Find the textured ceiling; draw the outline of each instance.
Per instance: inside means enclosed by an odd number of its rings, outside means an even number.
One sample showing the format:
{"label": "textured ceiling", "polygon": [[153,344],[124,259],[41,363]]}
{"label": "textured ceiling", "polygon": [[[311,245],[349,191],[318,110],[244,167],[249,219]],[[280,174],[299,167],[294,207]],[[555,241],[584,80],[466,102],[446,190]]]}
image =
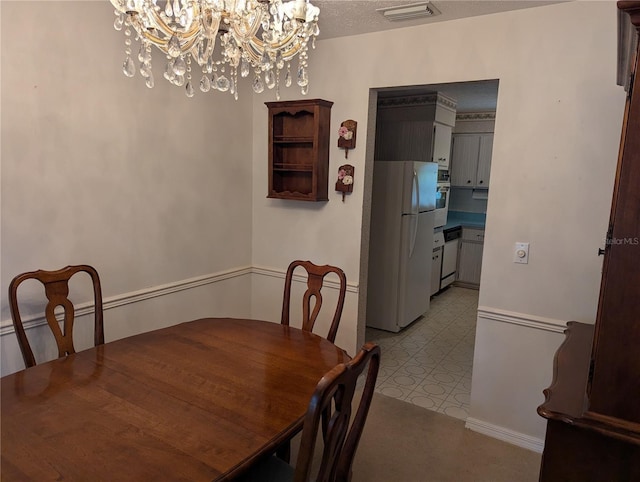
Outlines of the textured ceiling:
{"label": "textured ceiling", "polygon": [[376,9],[393,6],[408,5],[420,1],[404,0],[311,0],[312,4],[320,8],[319,26],[320,30],[319,40],[413,26],[428,23],[452,20],[460,18],[484,15],[505,11],[541,6],[561,2],[559,1],[501,0],[440,0],[429,2],[442,13],[433,17],[392,22],[384,18]]}
{"label": "textured ceiling", "polygon": [[[414,26],[424,24],[527,8],[538,7],[570,0],[548,1],[513,0],[437,0],[430,3],[441,13],[435,16],[401,21],[388,21],[376,9],[417,3],[422,0],[311,0],[311,3],[320,8],[319,26],[320,30],[319,40]],[[498,80],[487,80],[474,82],[462,82],[446,84],[409,86],[386,89],[379,92],[379,96],[416,95],[437,91],[457,100],[457,112],[480,112],[495,111],[497,106]]]}

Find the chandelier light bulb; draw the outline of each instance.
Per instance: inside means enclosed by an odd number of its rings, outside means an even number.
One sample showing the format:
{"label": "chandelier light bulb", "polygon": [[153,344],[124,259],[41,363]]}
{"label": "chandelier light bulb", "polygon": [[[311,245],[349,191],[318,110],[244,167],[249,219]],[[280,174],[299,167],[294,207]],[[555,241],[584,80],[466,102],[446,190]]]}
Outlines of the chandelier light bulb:
{"label": "chandelier light bulb", "polygon": [[[265,86],[271,89],[280,85],[280,71],[285,70],[284,86],[291,86],[290,61],[299,56],[299,65],[297,83],[304,95],[308,91],[309,82],[307,68],[309,39],[312,46],[319,31],[318,24],[319,9],[306,0],[110,0],[115,9],[114,29],[124,30],[127,38],[123,71],[126,76],[134,77],[136,68],[131,56],[131,32],[135,30],[135,40],[140,40],[140,48],[137,56],[142,77],[149,88],[153,87],[151,52],[152,45],[165,54],[168,60],[163,73],[166,80],[176,85],[185,86],[185,73],[191,70],[186,67],[193,61],[199,65],[204,77],[200,82],[200,91],[228,91],[238,99],[238,67],[244,79],[254,70],[253,92],[259,93],[265,90]],[[188,97],[193,97],[195,90],[188,80],[185,89]],[[222,73],[226,65],[229,69],[228,76],[211,74],[220,68]]]}

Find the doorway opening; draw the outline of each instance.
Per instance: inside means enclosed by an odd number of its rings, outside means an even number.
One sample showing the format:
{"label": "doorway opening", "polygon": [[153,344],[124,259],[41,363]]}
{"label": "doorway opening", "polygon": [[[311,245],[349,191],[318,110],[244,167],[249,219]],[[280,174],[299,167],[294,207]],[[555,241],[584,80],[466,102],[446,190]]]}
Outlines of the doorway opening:
{"label": "doorway opening", "polygon": [[[370,93],[369,132],[373,140],[367,143],[367,171],[372,173],[366,185],[363,225],[369,229],[363,233],[361,275],[365,296],[361,296],[360,313],[366,313],[370,288],[379,296],[379,280],[373,278],[381,251],[374,232],[381,232],[376,206],[386,202],[380,189],[376,189],[375,161],[418,161],[439,163],[438,192],[445,184],[448,201],[444,220],[435,223],[434,236],[423,249],[428,249],[430,262],[423,272],[429,279],[429,286],[424,295],[429,301],[425,313],[407,326],[391,327],[388,331],[368,323],[366,314],[359,325],[365,340],[379,342],[385,354],[382,362],[376,390],[383,394],[464,420],[469,415],[478,301],[486,217],[490,187],[490,170],[498,92],[498,80],[487,80],[374,89]],[[435,99],[447,108],[439,114],[426,107]],[[442,132],[449,132],[448,144],[442,147]],[[394,259],[397,255],[393,248],[383,254]],[[397,303],[402,294],[394,293],[392,302]],[[385,280],[389,286],[397,286],[396,280]],[[443,256],[448,257],[443,268]]]}

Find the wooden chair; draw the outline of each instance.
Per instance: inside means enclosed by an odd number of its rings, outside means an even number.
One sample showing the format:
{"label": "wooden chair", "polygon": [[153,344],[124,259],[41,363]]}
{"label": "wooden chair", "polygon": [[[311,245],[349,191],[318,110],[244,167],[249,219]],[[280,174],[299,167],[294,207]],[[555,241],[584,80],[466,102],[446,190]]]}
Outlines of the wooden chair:
{"label": "wooden chair", "polygon": [[[95,309],[94,316],[94,346],[104,344],[103,317],[103,310],[100,280],[97,272],[93,267],[86,265],[78,265],[76,266],[68,266],[62,269],[53,271],[38,270],[21,274],[15,277],[9,285],[9,302],[13,323],[25,364],[27,368],[36,365],[35,357],[26,336],[19,310],[17,296],[18,286],[24,281],[30,279],[38,280],[44,285],[46,297],[49,300],[45,309],[45,318],[54,335],[57,345],[59,358],[76,352],[73,343],[73,326],[75,313],[73,305],[69,299],[69,279],[78,272],[85,272],[90,275],[93,285]],[[57,306],[62,306],[64,310],[64,318],[63,329],[61,330],[54,311]]]}
{"label": "wooden chair", "polygon": [[[291,294],[291,288],[293,276],[295,269],[300,266],[306,270],[307,274],[307,288],[303,296],[302,305],[303,310],[302,329],[308,331],[312,331],[317,318],[322,306],[323,301],[321,291],[324,279],[329,273],[336,273],[340,281],[339,294],[337,304],[329,331],[326,339],[334,343],[340,320],[343,309],[346,291],[346,277],[344,273],[340,268],[328,265],[319,266],[309,261],[295,260],[289,266],[286,275],[281,323],[284,325],[289,325],[290,316]],[[311,307],[311,299],[314,298],[313,310]]]}
{"label": "wooden chair", "polygon": [[[243,482],[282,482],[286,481],[303,482],[313,481],[322,482],[347,482],[351,480],[352,464],[362,433],[373,395],[380,362],[380,347],[373,343],[366,343],[362,349],[350,362],[336,366],[319,381],[312,396],[304,421],[299,453],[295,469],[278,457],[273,456],[259,462],[237,480]],[[320,439],[325,441],[317,473],[312,472],[316,443],[322,416],[331,406],[331,417],[328,421],[326,434]],[[368,367],[362,395],[353,418],[352,415],[354,394],[358,377],[361,373]]]}
{"label": "wooden chair", "polygon": [[[334,343],[343,309],[346,292],[346,276],[340,268],[328,265],[317,265],[309,261],[296,260],[291,263],[287,270],[284,291],[281,324],[289,326],[291,307],[291,289],[294,272],[299,266],[305,269],[307,276],[307,288],[303,295],[302,302],[302,329],[312,333],[316,320],[322,308],[323,300],[321,292],[325,277],[332,272],[338,276],[340,282],[338,299],[330,328],[326,339]],[[277,456],[286,462],[290,462],[290,441],[286,441],[277,450]],[[312,297],[314,302],[312,310],[311,306]],[[326,423],[327,413],[323,419]],[[323,423],[323,430],[327,424]]]}

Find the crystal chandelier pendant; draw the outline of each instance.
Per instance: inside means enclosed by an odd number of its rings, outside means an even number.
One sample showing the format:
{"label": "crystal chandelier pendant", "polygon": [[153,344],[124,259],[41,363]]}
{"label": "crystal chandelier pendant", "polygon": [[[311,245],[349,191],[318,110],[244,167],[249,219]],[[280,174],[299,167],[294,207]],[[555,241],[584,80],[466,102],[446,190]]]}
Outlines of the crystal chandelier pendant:
{"label": "crystal chandelier pendant", "polygon": [[211,82],[209,78],[206,74],[203,74],[203,76],[200,82],[200,89],[202,92],[206,92],[210,91],[211,87]]}
{"label": "crystal chandelier pendant", "polygon": [[277,77],[274,74],[273,70],[268,70],[265,74],[265,82],[266,86],[270,89],[274,89],[276,82],[275,78]]}
{"label": "crystal chandelier pendant", "polygon": [[280,70],[284,67],[284,59],[281,51],[279,49],[276,54],[275,64],[277,69]]}
{"label": "crystal chandelier pendant", "polygon": [[172,66],[173,72],[177,75],[182,75],[186,72],[187,68],[187,67],[186,63],[182,57],[178,57],[174,60],[173,64],[173,68]]}
{"label": "crystal chandelier pendant", "polygon": [[285,79],[285,85],[286,87],[290,87],[292,84],[292,78],[290,68],[290,64],[288,64]]}
{"label": "crystal chandelier pendant", "polygon": [[131,78],[135,75],[135,65],[131,57],[131,38],[130,40],[131,32],[128,22],[125,22],[126,26],[125,31],[125,52],[126,56],[125,60],[123,64],[123,71],[124,75]]}
{"label": "crystal chandelier pendant", "polygon": [[124,62],[123,67],[123,73],[128,77],[134,77],[135,73],[135,65],[133,61],[130,56],[127,56]]}
{"label": "crystal chandelier pendant", "polygon": [[167,45],[167,52],[170,56],[174,58],[178,57],[181,53],[181,49],[179,40],[175,34],[173,34],[169,41]]}
{"label": "crystal chandelier pendant", "polygon": [[124,14],[122,14],[116,11],[116,18],[114,22],[114,29],[119,32],[122,28],[124,24]]}
{"label": "crystal chandelier pendant", "polygon": [[262,57],[260,64],[263,71],[267,71],[267,70],[271,69],[272,66],[271,59],[267,51],[265,50]]}
{"label": "crystal chandelier pendant", "polygon": [[250,70],[250,65],[247,59],[243,58],[241,62],[241,77],[245,78],[249,76]]}
{"label": "crystal chandelier pendant", "polygon": [[169,60],[166,65],[166,66],[164,74],[165,79],[171,82],[175,79],[175,74],[173,68],[173,60]]}
{"label": "crystal chandelier pendant", "polygon": [[218,79],[218,75],[214,70],[214,72],[211,77],[211,89],[213,90],[217,90],[218,86],[217,85]]}
{"label": "crystal chandelier pendant", "polygon": [[229,90],[230,86],[230,82],[228,78],[223,74],[218,77],[217,82],[217,89],[222,92],[225,92]]}
{"label": "crystal chandelier pendant", "polygon": [[[114,30],[124,30],[126,47],[122,73],[133,78],[137,66],[146,85],[151,88],[154,83],[152,71],[151,46],[153,45],[166,55],[168,61],[162,76],[171,83],[185,88],[190,98],[195,90],[190,74],[190,61],[196,61],[203,73],[198,86],[203,93],[213,90],[228,91],[237,99],[240,87],[237,77],[248,78],[252,70],[256,73],[250,86],[258,94],[266,89],[276,89],[276,98],[280,97],[280,71],[287,67],[284,83],[286,87],[293,85],[289,63],[296,57],[300,58],[296,82],[306,93],[309,83],[307,58],[307,45],[315,46],[314,42],[319,32],[318,23],[319,9],[306,0],[110,0],[115,9]],[[136,55],[132,55],[131,40],[135,37],[141,43]],[[225,76],[224,67],[228,65],[230,70]],[[216,66],[221,67],[216,75]]]}
{"label": "crystal chandelier pendant", "polygon": [[145,57],[146,49],[144,43],[141,43],[140,46],[138,53],[138,59],[140,62],[144,62],[145,61]]}
{"label": "crystal chandelier pendant", "polygon": [[140,73],[143,78],[148,78],[151,73],[150,65],[149,67],[146,63],[141,63],[139,67],[139,69]]}
{"label": "crystal chandelier pendant", "polygon": [[191,81],[188,81],[185,88],[187,97],[193,97],[195,93],[192,85]]}
{"label": "crystal chandelier pendant", "polygon": [[309,81],[306,69],[303,65],[300,65],[298,69],[297,78],[297,83],[300,87],[304,87],[307,86]]}
{"label": "crystal chandelier pendant", "polygon": [[256,72],[256,75],[253,82],[252,87],[254,92],[258,94],[263,92],[264,90],[264,85],[261,78],[259,73]]}

